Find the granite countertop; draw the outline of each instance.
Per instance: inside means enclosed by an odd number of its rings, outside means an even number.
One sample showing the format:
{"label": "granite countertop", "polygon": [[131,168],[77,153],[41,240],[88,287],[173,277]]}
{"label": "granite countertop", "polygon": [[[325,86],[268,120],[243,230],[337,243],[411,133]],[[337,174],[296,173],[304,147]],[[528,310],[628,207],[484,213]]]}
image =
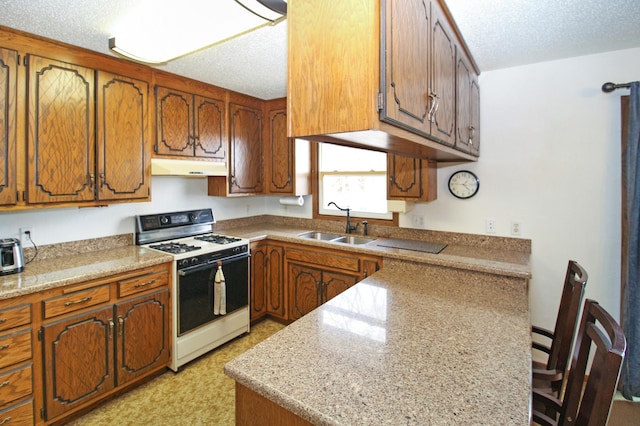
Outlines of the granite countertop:
{"label": "granite countertop", "polygon": [[81,254],[73,254],[35,261],[26,265],[23,272],[0,276],[0,300],[37,292],[53,288],[77,283],[158,264],[172,261],[173,256],[133,245],[86,252]]}
{"label": "granite countertop", "polygon": [[486,274],[390,260],[381,270],[226,364],[225,373],[241,384],[312,423],[320,425],[365,425],[369,424],[416,425],[488,424],[529,425],[529,413],[531,353],[527,290],[520,279],[494,275],[489,281]]}
{"label": "granite countertop", "polygon": [[302,243],[313,246],[326,247],[381,256],[388,258],[469,270],[494,274],[526,278],[531,278],[531,271],[529,262],[530,254],[526,252],[506,249],[487,248],[457,243],[449,243],[445,249],[438,254],[426,253],[410,250],[379,246],[376,242],[384,242],[388,238],[371,236],[375,240],[366,244],[353,245],[333,242],[329,242],[299,237],[300,234],[314,229],[288,227],[269,224],[257,224],[259,225],[226,228],[220,232],[249,239],[253,241],[267,238],[278,241],[298,243]]}

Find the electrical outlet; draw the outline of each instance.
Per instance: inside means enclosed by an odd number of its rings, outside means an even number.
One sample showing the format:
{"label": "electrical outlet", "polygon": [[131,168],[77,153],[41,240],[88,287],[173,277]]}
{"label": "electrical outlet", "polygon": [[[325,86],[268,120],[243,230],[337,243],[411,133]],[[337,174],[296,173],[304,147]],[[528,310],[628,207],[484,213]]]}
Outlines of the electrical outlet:
{"label": "electrical outlet", "polygon": [[412,215],[412,224],[414,228],[424,228],[425,226],[425,219],[423,215]]}
{"label": "electrical outlet", "polygon": [[517,236],[521,236],[522,234],[522,225],[520,221],[512,221],[511,224],[511,235]]}
{"label": "electrical outlet", "polygon": [[485,230],[487,234],[496,234],[496,220],[493,218],[486,218],[485,225]]}
{"label": "electrical outlet", "polygon": [[[21,245],[24,247],[26,243],[31,244],[32,244],[30,238],[32,239],[34,238],[33,233],[33,227],[22,227],[18,230],[20,231],[20,235]],[[29,236],[26,235],[29,234]]]}

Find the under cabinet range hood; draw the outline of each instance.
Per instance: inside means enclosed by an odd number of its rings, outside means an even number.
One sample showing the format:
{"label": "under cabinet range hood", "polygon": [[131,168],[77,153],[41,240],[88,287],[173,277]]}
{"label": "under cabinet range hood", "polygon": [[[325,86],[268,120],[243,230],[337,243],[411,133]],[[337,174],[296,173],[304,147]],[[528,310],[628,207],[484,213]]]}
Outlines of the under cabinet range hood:
{"label": "under cabinet range hood", "polygon": [[227,176],[228,171],[226,162],[216,161],[206,161],[184,160],[171,159],[151,158],[151,174],[157,176],[175,176],[196,177],[219,176]]}

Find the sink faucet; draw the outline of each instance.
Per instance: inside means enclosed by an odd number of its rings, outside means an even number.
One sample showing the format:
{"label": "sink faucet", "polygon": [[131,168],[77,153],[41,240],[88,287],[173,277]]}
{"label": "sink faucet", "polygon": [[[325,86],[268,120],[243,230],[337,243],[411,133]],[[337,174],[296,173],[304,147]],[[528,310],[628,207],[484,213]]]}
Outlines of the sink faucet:
{"label": "sink faucet", "polygon": [[333,205],[338,209],[341,211],[346,211],[346,224],[345,233],[350,234],[351,232],[356,230],[359,224],[352,226],[350,222],[350,208],[342,208],[338,206],[335,202],[329,202],[327,206]]}

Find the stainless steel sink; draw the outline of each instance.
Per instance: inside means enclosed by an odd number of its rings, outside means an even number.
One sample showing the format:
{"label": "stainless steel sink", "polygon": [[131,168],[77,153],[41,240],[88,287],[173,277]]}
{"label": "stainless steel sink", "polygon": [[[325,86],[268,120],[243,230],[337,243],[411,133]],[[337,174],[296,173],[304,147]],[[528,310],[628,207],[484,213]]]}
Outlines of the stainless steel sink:
{"label": "stainless steel sink", "polygon": [[342,235],[324,232],[313,231],[298,234],[298,237],[318,240],[330,242],[336,242],[346,244],[359,245],[366,244],[375,240],[375,238],[371,238],[359,236],[351,235],[344,236]]}
{"label": "stainless steel sink", "polygon": [[331,241],[335,242],[355,245],[359,245],[366,244],[375,240],[375,238],[371,238],[359,236],[343,236],[339,238]]}
{"label": "stainless steel sink", "polygon": [[342,238],[342,236],[338,234],[328,233],[315,231],[306,232],[298,235],[298,237],[305,238],[320,240],[325,241],[333,241],[337,239]]}

